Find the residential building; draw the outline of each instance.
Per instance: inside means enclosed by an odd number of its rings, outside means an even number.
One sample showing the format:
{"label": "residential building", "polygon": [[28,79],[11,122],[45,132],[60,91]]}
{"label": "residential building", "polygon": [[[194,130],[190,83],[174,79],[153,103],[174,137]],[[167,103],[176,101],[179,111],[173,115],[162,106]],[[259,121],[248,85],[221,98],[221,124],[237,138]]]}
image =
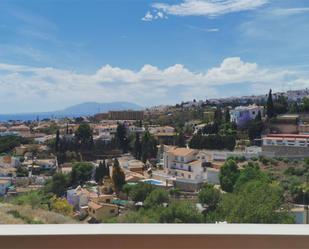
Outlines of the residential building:
{"label": "residential building", "polygon": [[144,118],[144,111],[135,111],[129,110],[127,111],[110,111],[108,115],[109,119],[114,120],[143,120]]}
{"label": "residential building", "polygon": [[280,157],[297,158],[301,158],[308,157],[309,153],[309,135],[303,134],[269,134],[262,137],[262,155],[273,157]]}
{"label": "residential building", "polygon": [[175,128],[170,126],[154,126],[148,128],[149,132],[162,144],[174,144],[174,139],[177,134],[175,131]]}
{"label": "residential building", "polygon": [[[209,180],[207,172],[211,169],[208,169],[209,163],[211,159],[210,155],[202,151],[186,148],[181,148],[173,147],[164,153],[164,167],[167,174],[177,178],[192,180],[199,181],[207,181]],[[211,179],[215,179],[212,175]],[[218,182],[211,182],[213,183],[219,183]]]}
{"label": "residential building", "polygon": [[111,217],[116,216],[117,216],[119,211],[117,205],[108,203],[98,203],[91,201],[88,204],[88,215],[97,221],[102,221],[102,219]]}
{"label": "residential building", "polygon": [[300,116],[297,114],[287,114],[283,115],[280,115],[278,116],[270,122],[269,127],[270,134],[271,133],[286,134],[297,134],[299,131]]}
{"label": "residential building", "polygon": [[31,136],[30,128],[28,126],[24,125],[19,125],[15,126],[11,126],[9,129],[10,132],[15,132],[19,135],[24,137],[28,137]]}
{"label": "residential building", "polygon": [[90,190],[85,189],[80,186],[76,187],[78,188],[67,190],[67,200],[69,204],[73,206],[74,209],[78,210],[85,206],[87,206],[89,201],[91,197],[97,197],[98,195],[97,193],[89,191]]}
{"label": "residential building", "polygon": [[230,110],[230,121],[236,123],[237,126],[242,127],[248,123],[251,120],[255,119],[259,112],[260,112],[262,116],[264,113],[264,106],[251,105],[247,106],[239,106],[232,110]]}

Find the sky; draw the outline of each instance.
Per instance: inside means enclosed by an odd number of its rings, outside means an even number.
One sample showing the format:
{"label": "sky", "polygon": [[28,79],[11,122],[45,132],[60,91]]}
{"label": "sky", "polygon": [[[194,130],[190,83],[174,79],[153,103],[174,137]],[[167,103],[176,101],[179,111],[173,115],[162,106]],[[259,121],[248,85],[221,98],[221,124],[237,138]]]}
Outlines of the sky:
{"label": "sky", "polygon": [[259,94],[266,94],[271,87],[275,92],[309,87],[309,0],[161,0],[26,0],[0,0],[0,113],[15,113],[49,111],[63,109],[72,105],[90,101],[101,102],[125,101],[139,104],[146,107],[163,104],[173,104],[196,99],[200,99]]}

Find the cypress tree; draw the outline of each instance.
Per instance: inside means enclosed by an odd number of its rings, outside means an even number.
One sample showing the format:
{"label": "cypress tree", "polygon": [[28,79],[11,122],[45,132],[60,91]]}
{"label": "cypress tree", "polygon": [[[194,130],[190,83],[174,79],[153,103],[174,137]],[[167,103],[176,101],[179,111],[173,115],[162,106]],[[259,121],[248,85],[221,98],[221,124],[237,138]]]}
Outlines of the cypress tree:
{"label": "cypress tree", "polygon": [[60,140],[60,133],[58,129],[56,133],[55,146],[55,152],[58,153],[59,152]]}
{"label": "cypress tree", "polygon": [[95,173],[95,177],[94,177],[96,182],[100,184],[102,184],[103,179],[106,173],[106,171],[105,173],[106,169],[102,162],[100,160],[99,166],[96,168]]}
{"label": "cypress tree", "polygon": [[230,121],[230,112],[228,108],[226,108],[225,111],[225,123],[229,123]]}
{"label": "cypress tree", "polygon": [[114,184],[115,191],[118,192],[120,191],[125,183],[125,175],[121,168],[117,159],[115,159],[114,162],[112,175],[112,179]]}
{"label": "cypress tree", "polygon": [[136,133],[135,141],[134,146],[134,157],[139,160],[141,159],[142,151],[142,145],[140,139],[140,137],[138,133]]}
{"label": "cypress tree", "polygon": [[268,118],[272,118],[274,115],[274,107],[272,95],[272,91],[271,88],[268,95],[267,104],[267,114]]}

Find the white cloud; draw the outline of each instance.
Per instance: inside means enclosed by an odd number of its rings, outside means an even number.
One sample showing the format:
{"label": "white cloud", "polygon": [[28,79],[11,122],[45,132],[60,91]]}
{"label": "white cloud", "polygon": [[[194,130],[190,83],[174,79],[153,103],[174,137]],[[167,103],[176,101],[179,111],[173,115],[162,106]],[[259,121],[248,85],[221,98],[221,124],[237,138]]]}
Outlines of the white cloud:
{"label": "white cloud", "polygon": [[149,10],[142,19],[144,21],[152,21],[154,17]]}
{"label": "white cloud", "polygon": [[166,19],[167,17],[163,12],[159,11],[154,11],[152,14],[149,10],[141,20],[144,21],[150,21],[160,19]]}
{"label": "white cloud", "polygon": [[303,14],[309,12],[309,8],[278,8],[280,9],[275,9],[270,12],[274,15],[283,16],[284,16],[300,14]]}
{"label": "white cloud", "polygon": [[51,110],[86,101],[97,101],[101,102],[114,101],[130,101],[145,105],[173,103],[193,97],[198,98],[225,96],[229,94],[228,90],[224,92],[217,89],[218,86],[228,87],[237,84],[245,84],[252,88],[252,93],[243,92],[241,88],[238,95],[253,94],[266,92],[271,87],[275,90],[280,90],[283,84],[287,87],[309,87],[309,76],[299,71],[265,68],[260,68],[256,63],[246,62],[237,57],[225,58],[220,65],[209,69],[203,72],[194,72],[180,64],[161,69],[155,66],[146,64],[138,71],[105,65],[92,74],[82,74],[66,70],[7,64],[0,64],[0,113],[11,111],[19,106],[17,111],[32,111],[35,107],[37,111]]}
{"label": "white cloud", "polygon": [[[251,10],[258,8],[268,3],[268,0],[207,0],[183,0],[183,2],[176,4],[159,3],[155,3],[152,5],[153,9],[158,11],[165,15],[188,16],[205,16],[212,17],[234,12],[238,12],[242,11]],[[152,15],[151,21],[152,20],[155,19],[156,15],[153,15],[148,11],[144,17],[147,21],[151,19],[145,17],[149,14]]]}

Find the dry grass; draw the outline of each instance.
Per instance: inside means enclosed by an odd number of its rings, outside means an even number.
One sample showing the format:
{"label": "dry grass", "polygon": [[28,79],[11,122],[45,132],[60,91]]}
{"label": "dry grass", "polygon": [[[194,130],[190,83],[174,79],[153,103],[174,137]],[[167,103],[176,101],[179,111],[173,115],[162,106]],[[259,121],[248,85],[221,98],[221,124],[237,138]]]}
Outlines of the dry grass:
{"label": "dry grass", "polygon": [[33,209],[29,206],[22,206],[5,203],[0,203],[0,224],[25,224],[26,222],[24,219],[15,217],[9,212],[14,210],[18,212],[22,217],[26,217],[29,220],[45,224],[73,224],[78,222],[73,219],[65,216],[54,212],[48,211],[41,209]]}

